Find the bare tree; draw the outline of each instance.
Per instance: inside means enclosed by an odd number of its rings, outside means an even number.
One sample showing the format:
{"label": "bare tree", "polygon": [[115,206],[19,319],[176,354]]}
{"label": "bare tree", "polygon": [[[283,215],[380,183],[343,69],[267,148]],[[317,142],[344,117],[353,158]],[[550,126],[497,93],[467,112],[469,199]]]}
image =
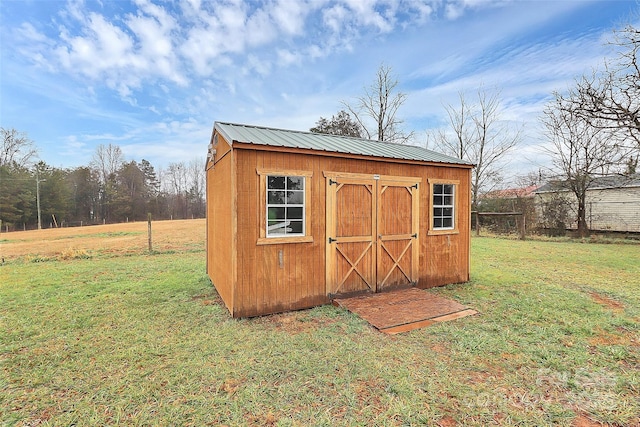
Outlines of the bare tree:
{"label": "bare tree", "polygon": [[37,151],[34,146],[33,142],[24,132],[20,132],[13,128],[7,129],[0,127],[0,132],[2,139],[2,147],[0,147],[0,166],[11,166],[24,167],[28,165],[32,158],[37,155]]}
{"label": "bare tree", "polygon": [[469,161],[475,164],[472,175],[472,208],[477,210],[479,197],[484,192],[490,191],[502,180],[501,172],[505,165],[505,156],[519,143],[521,136],[521,129],[514,129],[501,120],[501,109],[499,91],[489,93],[481,88],[477,94],[477,103],[473,104],[467,101],[463,92],[459,92],[459,105],[445,105],[450,129],[439,129],[433,134],[428,136],[435,144],[437,148],[460,159]]}
{"label": "bare tree", "polygon": [[189,179],[188,178],[188,167],[184,162],[169,163],[166,173],[167,182],[172,194],[174,194],[173,212],[178,216],[186,219],[188,215],[188,203],[187,196]]}
{"label": "bare tree", "polygon": [[624,148],[601,121],[593,118],[585,118],[581,113],[571,108],[574,100],[567,100],[566,96],[555,94],[555,99],[546,106],[541,119],[552,147],[548,149],[553,165],[553,175],[558,178],[553,184],[558,191],[570,191],[575,197],[577,207],[576,214],[578,235],[582,237],[587,236],[589,232],[586,218],[587,192],[592,186],[597,177],[609,174],[622,163],[626,153]]}
{"label": "bare tree", "polygon": [[117,191],[117,184],[116,182],[117,172],[124,163],[124,157],[122,151],[119,146],[110,144],[107,146],[101,144],[97,147],[90,163],[91,168],[97,172],[100,182],[100,210],[103,220],[111,220],[111,206]]}
{"label": "bare tree", "polygon": [[316,126],[310,129],[311,132],[336,135],[356,137],[361,139],[363,132],[362,127],[358,122],[353,120],[348,112],[342,110],[336,115],[332,116],[330,120],[322,117],[316,122]]}
{"label": "bare tree", "polygon": [[109,180],[109,177],[115,175],[124,162],[124,157],[121,149],[119,146],[110,144],[106,146],[102,144],[97,147],[90,163],[91,167],[92,167],[99,172],[100,178],[103,185]]}
{"label": "bare tree", "polygon": [[166,177],[168,180],[168,184],[170,187],[170,191],[175,194],[180,194],[186,191],[188,183],[188,170],[187,165],[183,162],[174,162],[169,164],[166,173]]}
{"label": "bare tree", "polygon": [[[399,109],[406,100],[407,94],[397,91],[398,80],[392,74],[392,68],[382,63],[377,72],[375,81],[369,86],[364,88],[364,94],[356,99],[354,105],[344,101],[342,103],[362,129],[364,138],[381,141],[399,143],[405,143],[413,137],[413,132],[407,134],[402,131],[401,126],[403,122],[397,115]],[[371,120],[376,124],[371,126]]]}
{"label": "bare tree", "polygon": [[188,167],[189,189],[188,193],[190,206],[192,215],[198,217],[204,216],[205,212],[205,198],[206,184],[205,163],[204,158],[194,158],[189,162]]}
{"label": "bare tree", "polygon": [[621,133],[635,142],[636,148],[640,149],[640,63],[638,59],[638,53],[640,49],[640,31],[632,26],[628,26],[622,30],[615,32],[614,39],[611,44],[619,49],[618,57],[612,62],[605,62],[604,68],[601,72],[596,71],[589,77],[583,76],[577,83],[576,88],[563,98],[565,106],[594,126],[609,129]]}

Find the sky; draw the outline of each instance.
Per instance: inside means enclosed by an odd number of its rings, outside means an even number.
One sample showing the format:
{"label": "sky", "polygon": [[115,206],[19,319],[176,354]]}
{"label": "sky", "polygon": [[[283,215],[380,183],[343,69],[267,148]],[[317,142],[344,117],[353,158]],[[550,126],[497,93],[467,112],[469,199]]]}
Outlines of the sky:
{"label": "sky", "polygon": [[352,102],[372,83],[381,64],[391,67],[400,91],[408,96],[398,114],[404,121],[403,130],[415,132],[414,144],[425,146],[426,133],[447,125],[445,105],[455,105],[461,92],[471,99],[481,89],[500,92],[500,117],[507,126],[523,127],[522,143],[511,156],[507,173],[511,177],[548,166],[548,158],[540,153],[545,141],[538,120],[553,91],[566,91],[578,77],[602,66],[604,58],[612,58],[612,31],[628,24],[639,25],[640,3],[634,0],[621,1],[537,0],[285,0],[241,1],[237,0],[111,1],[1,0],[0,5],[0,126],[26,132],[38,148],[39,158],[54,167],[75,167],[88,165],[98,145],[118,144],[127,160],[149,160],[155,167],[166,168],[170,163],[205,158],[214,121],[221,121],[307,131],[322,117],[329,118],[343,108],[341,101]]}

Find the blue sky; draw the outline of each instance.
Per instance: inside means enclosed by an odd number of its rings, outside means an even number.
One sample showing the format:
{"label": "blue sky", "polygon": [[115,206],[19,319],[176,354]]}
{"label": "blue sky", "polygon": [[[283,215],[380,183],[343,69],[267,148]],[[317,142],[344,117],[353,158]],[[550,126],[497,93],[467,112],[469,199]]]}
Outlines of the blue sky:
{"label": "blue sky", "polygon": [[537,120],[552,91],[563,91],[578,77],[601,65],[604,58],[613,56],[608,44],[613,30],[630,23],[637,26],[640,6],[636,1],[386,0],[281,0],[249,2],[231,0],[147,1],[1,1],[0,6],[1,67],[0,76],[0,126],[27,132],[37,145],[41,159],[56,167],[87,166],[98,144],[119,144],[127,160],[147,159],[156,167],[166,167],[169,163],[205,157],[214,120],[308,131],[321,116],[328,117],[342,109],[340,102],[354,100],[373,80],[380,63],[390,65],[408,99],[399,112],[406,130],[416,132],[415,144],[424,145],[426,130],[445,125],[445,104],[455,103],[461,90],[473,95],[480,86],[501,91],[503,119],[525,126],[522,147],[512,156],[511,170],[514,175],[546,165],[538,147],[544,144]]}

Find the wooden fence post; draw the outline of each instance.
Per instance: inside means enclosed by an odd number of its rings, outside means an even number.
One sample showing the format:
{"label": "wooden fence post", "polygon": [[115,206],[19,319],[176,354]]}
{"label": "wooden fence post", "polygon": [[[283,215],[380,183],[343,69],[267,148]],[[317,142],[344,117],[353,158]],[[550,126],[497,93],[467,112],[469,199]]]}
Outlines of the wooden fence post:
{"label": "wooden fence post", "polygon": [[152,219],[151,213],[148,213],[148,249],[150,254],[152,251],[152,236],[151,217]]}

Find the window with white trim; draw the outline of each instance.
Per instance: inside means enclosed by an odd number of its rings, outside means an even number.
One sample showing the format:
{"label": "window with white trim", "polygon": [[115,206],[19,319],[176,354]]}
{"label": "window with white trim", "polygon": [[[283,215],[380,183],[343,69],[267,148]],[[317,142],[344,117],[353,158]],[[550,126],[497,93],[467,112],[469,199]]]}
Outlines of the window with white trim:
{"label": "window with white trim", "polygon": [[433,197],[432,224],[433,230],[450,230],[455,228],[455,184],[436,183],[431,187],[433,188],[432,197]]}
{"label": "window with white trim", "polygon": [[267,175],[266,180],[267,187],[266,196],[266,216],[267,222],[266,233],[266,237],[305,236],[305,199],[305,176],[271,175]]}

